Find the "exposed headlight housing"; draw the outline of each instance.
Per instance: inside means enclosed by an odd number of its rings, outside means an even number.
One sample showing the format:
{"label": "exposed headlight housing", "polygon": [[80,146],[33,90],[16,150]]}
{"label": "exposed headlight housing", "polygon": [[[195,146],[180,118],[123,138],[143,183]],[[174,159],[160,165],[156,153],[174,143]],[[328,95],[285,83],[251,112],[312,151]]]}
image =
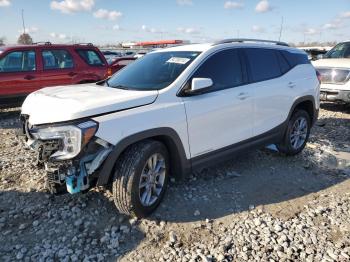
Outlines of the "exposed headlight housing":
{"label": "exposed headlight housing", "polygon": [[92,121],[88,121],[75,125],[71,125],[55,126],[35,129],[30,131],[30,134],[36,139],[44,141],[51,140],[56,140],[60,142],[59,149],[55,153],[50,156],[51,159],[56,160],[66,160],[71,159],[78,155],[83,147],[87,144],[97,131],[98,126],[96,122]]}

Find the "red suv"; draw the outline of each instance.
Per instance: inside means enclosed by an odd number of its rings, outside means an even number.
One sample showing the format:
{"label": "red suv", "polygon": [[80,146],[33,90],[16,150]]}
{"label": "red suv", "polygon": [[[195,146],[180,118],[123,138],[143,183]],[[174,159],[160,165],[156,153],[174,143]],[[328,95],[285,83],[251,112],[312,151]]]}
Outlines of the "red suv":
{"label": "red suv", "polygon": [[107,78],[119,68],[112,65],[108,65],[107,61],[98,48],[90,44],[59,45],[48,43],[40,44],[18,46],[8,46],[0,47],[0,107],[20,104],[28,94],[41,88],[51,86],[75,84],[94,82]]}

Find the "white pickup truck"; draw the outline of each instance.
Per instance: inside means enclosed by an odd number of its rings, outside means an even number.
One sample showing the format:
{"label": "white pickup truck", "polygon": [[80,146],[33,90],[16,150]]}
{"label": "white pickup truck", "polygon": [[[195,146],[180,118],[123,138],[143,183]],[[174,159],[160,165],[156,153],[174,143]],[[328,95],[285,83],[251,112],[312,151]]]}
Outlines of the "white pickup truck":
{"label": "white pickup truck", "polygon": [[324,55],[322,59],[313,62],[314,67],[316,68],[321,75],[321,85],[320,89],[321,93],[320,99],[322,100],[336,102],[350,103],[350,41],[342,42],[337,45]]}

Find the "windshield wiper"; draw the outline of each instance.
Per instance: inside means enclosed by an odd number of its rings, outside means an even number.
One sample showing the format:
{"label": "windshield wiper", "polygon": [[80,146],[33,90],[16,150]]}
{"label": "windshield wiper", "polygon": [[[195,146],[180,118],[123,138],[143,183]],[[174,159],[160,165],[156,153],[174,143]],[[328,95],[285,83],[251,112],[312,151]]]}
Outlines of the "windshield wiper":
{"label": "windshield wiper", "polygon": [[126,86],[121,85],[117,85],[115,86],[110,86],[113,88],[121,89],[125,90],[129,90],[130,89]]}

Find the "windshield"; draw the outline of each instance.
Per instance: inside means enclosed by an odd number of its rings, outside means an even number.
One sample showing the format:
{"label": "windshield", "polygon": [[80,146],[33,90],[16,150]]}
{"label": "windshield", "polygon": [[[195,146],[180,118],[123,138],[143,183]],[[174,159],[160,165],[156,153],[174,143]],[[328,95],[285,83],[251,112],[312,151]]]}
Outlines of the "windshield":
{"label": "windshield", "polygon": [[160,52],[150,53],[129,65],[109,79],[106,84],[111,87],[124,89],[141,90],[159,90],[164,88],[171,84],[185,69],[199,54],[199,52],[181,51],[176,51],[172,52]]}
{"label": "windshield", "polygon": [[337,45],[328,52],[325,56],[325,58],[350,58],[350,42],[346,42],[348,43],[341,43]]}

